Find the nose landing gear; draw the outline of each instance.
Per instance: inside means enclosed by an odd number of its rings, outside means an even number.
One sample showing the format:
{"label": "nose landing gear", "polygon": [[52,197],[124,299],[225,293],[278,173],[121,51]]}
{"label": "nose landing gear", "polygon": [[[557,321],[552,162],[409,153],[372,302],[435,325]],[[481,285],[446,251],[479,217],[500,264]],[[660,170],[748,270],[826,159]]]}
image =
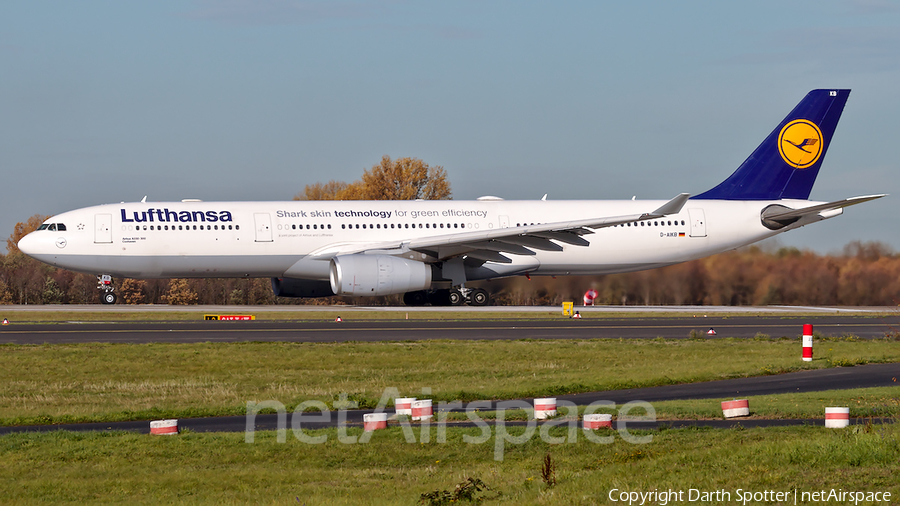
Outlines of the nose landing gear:
{"label": "nose landing gear", "polygon": [[114,287],[112,283],[112,277],[109,275],[100,275],[98,278],[98,287],[101,291],[101,302],[106,305],[110,305],[115,304],[117,300],[117,296],[114,292]]}

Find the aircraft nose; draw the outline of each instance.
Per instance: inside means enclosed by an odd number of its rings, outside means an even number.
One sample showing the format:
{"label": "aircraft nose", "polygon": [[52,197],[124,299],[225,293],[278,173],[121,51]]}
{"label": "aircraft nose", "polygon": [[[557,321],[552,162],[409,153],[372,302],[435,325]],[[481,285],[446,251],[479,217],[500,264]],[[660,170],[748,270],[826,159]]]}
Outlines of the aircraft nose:
{"label": "aircraft nose", "polygon": [[29,233],[20,239],[17,245],[18,249],[22,252],[29,256],[33,256],[38,253],[38,240],[33,233]]}

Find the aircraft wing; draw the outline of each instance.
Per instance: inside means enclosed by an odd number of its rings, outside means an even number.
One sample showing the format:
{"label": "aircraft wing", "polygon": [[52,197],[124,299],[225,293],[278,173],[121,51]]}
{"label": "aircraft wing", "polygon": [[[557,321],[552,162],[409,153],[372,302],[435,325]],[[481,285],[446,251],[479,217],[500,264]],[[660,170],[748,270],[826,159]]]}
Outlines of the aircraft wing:
{"label": "aircraft wing", "polygon": [[586,246],[590,243],[581,236],[592,234],[594,229],[610,227],[632,222],[649,220],[672,214],[679,213],[689,198],[689,194],[682,193],[655,210],[646,213],[575,220],[542,224],[453,233],[406,240],[362,245],[357,244],[315,252],[312,256],[316,258],[327,258],[340,254],[349,254],[379,251],[388,254],[401,254],[411,251],[420,252],[440,260],[462,255],[485,261],[512,263],[511,259],[501,253],[535,255],[535,250],[560,251],[564,249],[557,242],[578,246]]}
{"label": "aircraft wing", "polygon": [[853,197],[841,200],[798,209],[782,208],[765,213],[765,218],[776,221],[782,221],[795,219],[809,215],[842,208],[885,197],[888,194],[880,194],[876,195]]}

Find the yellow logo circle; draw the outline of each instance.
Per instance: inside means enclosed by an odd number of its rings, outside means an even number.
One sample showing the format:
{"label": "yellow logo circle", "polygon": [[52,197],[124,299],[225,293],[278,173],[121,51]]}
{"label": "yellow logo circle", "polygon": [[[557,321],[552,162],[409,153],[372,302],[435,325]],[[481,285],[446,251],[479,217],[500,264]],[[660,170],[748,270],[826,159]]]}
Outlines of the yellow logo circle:
{"label": "yellow logo circle", "polygon": [[778,145],[779,153],[786,163],[798,169],[804,169],[811,166],[817,161],[823,150],[823,136],[818,126],[810,120],[800,119],[789,122],[784,126],[778,137]]}

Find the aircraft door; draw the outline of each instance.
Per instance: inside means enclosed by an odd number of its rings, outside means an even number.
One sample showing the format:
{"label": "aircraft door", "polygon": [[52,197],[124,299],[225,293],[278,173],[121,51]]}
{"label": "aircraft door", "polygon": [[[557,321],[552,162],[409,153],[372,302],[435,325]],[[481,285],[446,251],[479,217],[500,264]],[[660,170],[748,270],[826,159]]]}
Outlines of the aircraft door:
{"label": "aircraft door", "polygon": [[690,237],[706,237],[707,233],[705,219],[705,214],[703,209],[688,209],[690,224]]}
{"label": "aircraft door", "polygon": [[112,214],[95,214],[95,243],[113,243],[111,230],[112,222]]}
{"label": "aircraft door", "polygon": [[273,240],[271,221],[271,215],[268,213],[254,213],[256,235],[255,242],[272,242]]}

